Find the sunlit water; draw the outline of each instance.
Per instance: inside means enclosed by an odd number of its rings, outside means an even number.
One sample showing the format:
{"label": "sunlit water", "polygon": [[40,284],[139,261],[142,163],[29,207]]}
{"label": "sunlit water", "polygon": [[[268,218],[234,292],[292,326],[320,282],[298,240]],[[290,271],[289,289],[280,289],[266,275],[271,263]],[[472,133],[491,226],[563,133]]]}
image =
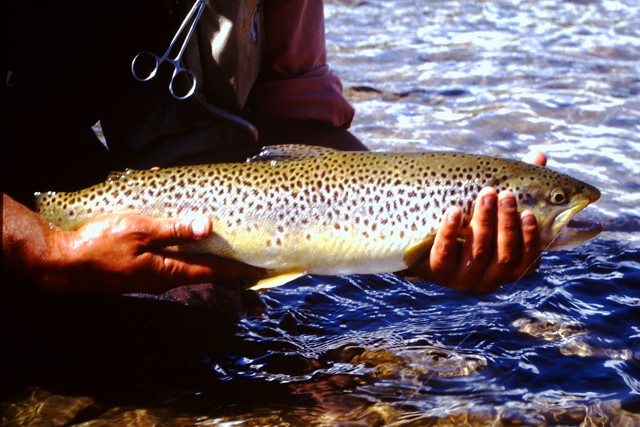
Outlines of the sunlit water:
{"label": "sunlit water", "polygon": [[376,150],[457,150],[518,158],[532,148],[548,152],[550,167],[594,184],[602,190],[602,199],[585,214],[604,223],[605,232],[588,244],[571,251],[546,253],[539,271],[488,296],[464,294],[430,284],[407,282],[392,275],[306,278],[262,294],[269,308],[267,317],[244,319],[230,349],[222,358],[203,355],[191,366],[161,368],[163,374],[181,376],[174,386],[145,386],[144,373],[136,375],[136,389],[146,390],[148,398],[122,405],[105,417],[112,423],[183,425],[505,425],[640,425],[640,376],[640,6],[636,0],[503,1],[326,0],[328,56],[358,114],[351,130]]}

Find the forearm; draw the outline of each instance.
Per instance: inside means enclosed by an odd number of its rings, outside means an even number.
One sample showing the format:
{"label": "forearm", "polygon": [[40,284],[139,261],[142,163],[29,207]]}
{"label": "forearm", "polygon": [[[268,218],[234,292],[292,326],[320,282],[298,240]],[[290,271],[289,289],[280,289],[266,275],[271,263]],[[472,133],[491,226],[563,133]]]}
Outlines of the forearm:
{"label": "forearm", "polygon": [[[283,122],[296,121],[309,124],[322,122],[343,133],[354,117],[354,109],[342,95],[342,85],[338,77],[332,73],[327,63],[325,37],[323,6],[323,0],[272,0],[265,3],[264,14],[265,42],[260,75],[252,89],[247,104],[252,120],[261,125],[269,123],[279,127]],[[282,25],[282,19],[287,16],[287,25]],[[296,143],[310,143],[307,141],[296,141]]]}
{"label": "forearm", "polygon": [[42,282],[48,271],[55,253],[59,252],[54,243],[54,237],[60,235],[62,231],[48,222],[42,217],[3,193],[2,206],[2,267],[5,272],[28,279],[34,282]]}

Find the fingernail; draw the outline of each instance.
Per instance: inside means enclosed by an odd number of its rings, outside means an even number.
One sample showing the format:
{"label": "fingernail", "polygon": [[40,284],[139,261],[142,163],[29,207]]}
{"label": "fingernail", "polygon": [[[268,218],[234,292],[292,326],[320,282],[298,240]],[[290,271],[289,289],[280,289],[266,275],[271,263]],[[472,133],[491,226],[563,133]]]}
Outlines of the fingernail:
{"label": "fingernail", "polygon": [[535,226],[536,222],[535,216],[530,212],[523,212],[523,214],[521,220],[523,226],[526,227],[531,227]]}
{"label": "fingernail", "polygon": [[449,208],[446,214],[446,221],[450,224],[455,224],[458,222],[460,214],[460,210],[454,207],[450,208]]}
{"label": "fingernail", "polygon": [[488,207],[492,207],[495,203],[496,198],[494,194],[491,194],[487,195],[482,198],[482,202],[483,206]]}
{"label": "fingernail", "polygon": [[200,218],[194,219],[191,223],[191,227],[195,238],[202,238],[207,237],[210,232],[209,221],[205,216]]}
{"label": "fingernail", "polygon": [[517,205],[516,204],[515,198],[510,195],[507,193],[508,194],[503,194],[499,199],[500,206],[505,210],[512,210],[516,209]]}

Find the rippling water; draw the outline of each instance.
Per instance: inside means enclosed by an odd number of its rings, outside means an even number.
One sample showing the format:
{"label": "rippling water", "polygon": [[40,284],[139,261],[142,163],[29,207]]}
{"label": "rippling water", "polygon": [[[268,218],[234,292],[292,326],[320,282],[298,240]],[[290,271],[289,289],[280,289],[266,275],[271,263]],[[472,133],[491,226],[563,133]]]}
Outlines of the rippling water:
{"label": "rippling water", "polygon": [[[220,425],[503,425],[640,425],[640,6],[636,0],[506,1],[445,0],[424,2],[409,0],[326,0],[328,55],[358,113],[352,130],[375,150],[457,150],[519,158],[531,148],[544,150],[550,157],[549,166],[594,184],[602,190],[602,199],[586,214],[603,222],[606,232],[578,249],[545,254],[540,271],[487,296],[460,293],[427,283],[410,283],[392,275],[308,278],[262,294],[269,308],[268,317],[244,319],[230,349],[222,358],[199,355],[193,366],[165,366],[161,372],[177,381],[155,387],[144,382],[145,372],[135,374],[148,401],[112,408],[107,424]],[[104,399],[115,400],[118,389]]]}
{"label": "rippling water", "polygon": [[632,418],[620,409],[637,411],[640,377],[640,252],[636,241],[615,245],[603,238],[581,249],[547,256],[539,272],[490,296],[468,295],[429,284],[405,282],[391,275],[299,280],[298,284],[271,291],[266,295],[270,308],[269,320],[243,322],[243,338],[255,344],[256,355],[246,354],[222,367],[231,378],[243,377],[260,378],[288,384],[293,395],[314,402],[308,413],[283,411],[285,418],[299,423],[368,420],[365,424],[414,424],[467,418],[485,425],[497,420],[563,425],[600,420],[611,426]]}

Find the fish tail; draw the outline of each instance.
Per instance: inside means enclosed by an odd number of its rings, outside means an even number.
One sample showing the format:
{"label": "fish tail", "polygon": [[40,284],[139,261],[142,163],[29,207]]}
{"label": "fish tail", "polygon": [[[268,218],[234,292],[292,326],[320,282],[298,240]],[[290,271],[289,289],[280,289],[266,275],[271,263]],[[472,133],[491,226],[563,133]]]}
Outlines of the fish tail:
{"label": "fish tail", "polygon": [[35,206],[37,212],[41,212],[44,201],[45,198],[48,193],[35,192],[34,194],[34,198]]}

